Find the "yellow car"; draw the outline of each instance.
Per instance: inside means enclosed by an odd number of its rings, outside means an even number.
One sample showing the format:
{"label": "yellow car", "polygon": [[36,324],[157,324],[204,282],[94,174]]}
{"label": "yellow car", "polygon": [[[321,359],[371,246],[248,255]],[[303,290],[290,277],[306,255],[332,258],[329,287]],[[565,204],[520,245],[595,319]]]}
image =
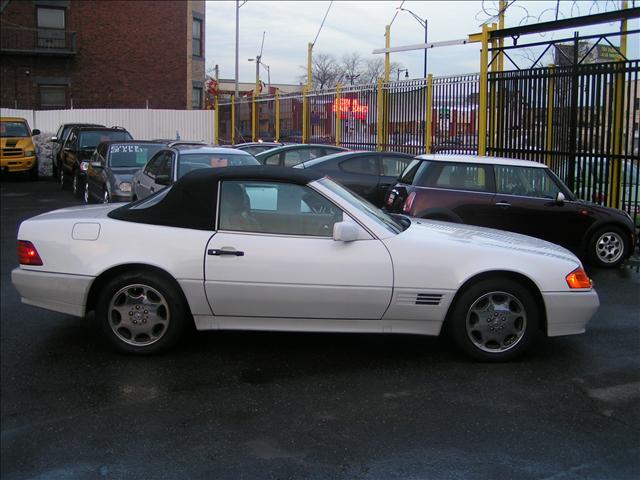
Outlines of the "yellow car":
{"label": "yellow car", "polygon": [[0,117],[0,171],[3,173],[7,172],[12,173],[28,173],[31,180],[37,180],[38,176],[38,165],[35,146],[32,139],[32,135],[39,135],[40,131],[37,129],[31,130],[26,119],[15,117]]}

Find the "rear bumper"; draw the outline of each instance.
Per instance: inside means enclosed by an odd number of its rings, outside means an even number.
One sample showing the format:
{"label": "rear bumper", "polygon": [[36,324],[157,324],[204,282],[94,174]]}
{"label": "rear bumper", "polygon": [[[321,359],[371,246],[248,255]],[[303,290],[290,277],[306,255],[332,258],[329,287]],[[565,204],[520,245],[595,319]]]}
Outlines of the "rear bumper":
{"label": "rear bumper", "polygon": [[19,267],[12,270],[11,276],[13,285],[18,291],[22,298],[22,303],[50,310],[80,317],[85,315],[87,296],[94,277],[26,270]]}
{"label": "rear bumper", "polygon": [[5,171],[10,173],[21,172],[29,171],[37,162],[37,156],[31,156],[27,157],[25,156],[18,157],[4,157],[0,158],[0,168],[3,172]]}
{"label": "rear bumper", "polygon": [[547,318],[547,334],[549,337],[584,333],[587,324],[593,316],[599,306],[599,299],[596,291],[592,289],[591,291],[559,292],[551,292],[543,293],[543,297],[546,308]]}

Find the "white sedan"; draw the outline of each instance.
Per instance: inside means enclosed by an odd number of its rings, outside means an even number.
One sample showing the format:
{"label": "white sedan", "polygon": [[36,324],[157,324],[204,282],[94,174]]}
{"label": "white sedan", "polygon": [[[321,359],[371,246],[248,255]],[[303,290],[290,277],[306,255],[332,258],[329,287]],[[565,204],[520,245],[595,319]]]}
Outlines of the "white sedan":
{"label": "white sedan", "polygon": [[108,341],[124,353],[156,353],[173,346],[191,321],[198,330],[215,329],[401,333],[438,335],[445,324],[460,348],[473,358],[490,361],[508,360],[524,352],[539,334],[554,336],[582,333],[600,302],[579,260],[569,251],[550,243],[530,237],[483,228],[385,214],[327,178],[312,171],[250,166],[194,171],[152,197],[125,205],[87,206],[57,210],[23,221],[18,232],[19,267],[12,271],[12,280],[24,303],[81,317],[93,310]]}

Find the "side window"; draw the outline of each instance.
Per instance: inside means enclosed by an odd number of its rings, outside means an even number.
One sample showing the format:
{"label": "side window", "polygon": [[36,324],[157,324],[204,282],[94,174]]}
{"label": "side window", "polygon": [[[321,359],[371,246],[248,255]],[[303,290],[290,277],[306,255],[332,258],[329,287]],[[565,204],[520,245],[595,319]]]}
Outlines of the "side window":
{"label": "side window", "polygon": [[168,175],[172,179],[172,174],[175,155],[167,151],[164,156],[164,160],[161,165],[159,170],[158,175]]}
{"label": "side window", "polygon": [[264,164],[267,165],[274,165],[279,166],[280,164],[280,158],[282,154],[273,154],[275,155],[268,156],[265,160]]}
{"label": "side window", "polygon": [[304,161],[309,158],[306,158],[305,151],[290,150],[285,152],[284,153],[284,166],[289,167],[293,166]]}
{"label": "side window", "polygon": [[162,162],[165,156],[165,152],[159,152],[150,160],[146,167],[144,171],[148,176],[154,177],[157,175]]}
{"label": "side window", "polygon": [[385,176],[399,177],[402,173],[409,163],[411,159],[399,157],[382,157],[381,161],[382,167],[382,175]]}
{"label": "side window", "polygon": [[379,175],[377,158],[373,157],[362,156],[353,158],[344,161],[339,164],[341,170],[348,173],[371,175]]}
{"label": "side window", "polygon": [[538,168],[522,167],[502,165],[495,165],[496,183],[496,189],[498,193],[543,198],[555,198],[557,194],[560,190],[549,173],[545,168]]}
{"label": "side window", "polygon": [[77,146],[77,131],[73,130],[72,130],[65,144],[65,148],[69,148],[73,150],[76,150]]}
{"label": "side window", "polygon": [[443,164],[439,172],[434,175],[433,182],[434,187],[476,191],[488,191],[487,179],[488,178],[486,165],[454,163],[452,164]]}
{"label": "side window", "polygon": [[261,182],[225,181],[221,183],[219,213],[219,228],[223,230],[287,235],[332,237],[334,223],[342,221],[343,215],[341,210],[324,197],[308,187],[295,184],[276,182]]}
{"label": "side window", "polygon": [[402,173],[399,182],[409,185],[413,184],[415,178],[418,170],[424,163],[428,164],[428,161],[424,161],[417,159],[413,159],[408,165]]}

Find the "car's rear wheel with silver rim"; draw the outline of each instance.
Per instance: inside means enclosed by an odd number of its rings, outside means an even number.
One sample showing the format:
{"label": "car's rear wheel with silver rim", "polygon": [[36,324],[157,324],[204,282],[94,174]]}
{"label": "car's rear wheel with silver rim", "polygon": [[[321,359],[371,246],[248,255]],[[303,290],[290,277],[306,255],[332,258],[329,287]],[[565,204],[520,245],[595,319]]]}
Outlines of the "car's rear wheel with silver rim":
{"label": "car's rear wheel with silver rim", "polygon": [[59,177],[61,188],[64,190],[68,189],[68,181],[64,170],[61,166],[59,169]]}
{"label": "car's rear wheel with silver rim", "polygon": [[104,204],[110,203],[110,196],[106,188],[105,188],[103,192],[103,196],[102,200]]}
{"label": "car's rear wheel with silver rim", "polygon": [[105,286],[99,298],[96,313],[100,326],[113,346],[126,353],[145,354],[159,353],[173,346],[179,339],[189,318],[189,313],[182,295],[172,283],[162,276],[150,273],[123,274],[116,277]]}
{"label": "car's rear wheel with silver rim", "polygon": [[87,182],[85,182],[84,197],[84,202],[88,204],[93,203],[89,190],[89,183]]}
{"label": "car's rear wheel with silver rim", "polygon": [[605,227],[599,230],[592,235],[589,248],[591,262],[597,266],[605,268],[614,268],[620,265],[626,258],[629,247],[629,243],[627,237],[621,230],[616,227]]}
{"label": "car's rear wheel with silver rim", "polygon": [[509,278],[497,277],[480,280],[467,288],[457,298],[448,318],[450,330],[457,345],[468,355],[478,360],[491,361],[505,361],[515,358],[525,351],[537,335],[540,315],[538,306],[532,293],[520,283]]}

